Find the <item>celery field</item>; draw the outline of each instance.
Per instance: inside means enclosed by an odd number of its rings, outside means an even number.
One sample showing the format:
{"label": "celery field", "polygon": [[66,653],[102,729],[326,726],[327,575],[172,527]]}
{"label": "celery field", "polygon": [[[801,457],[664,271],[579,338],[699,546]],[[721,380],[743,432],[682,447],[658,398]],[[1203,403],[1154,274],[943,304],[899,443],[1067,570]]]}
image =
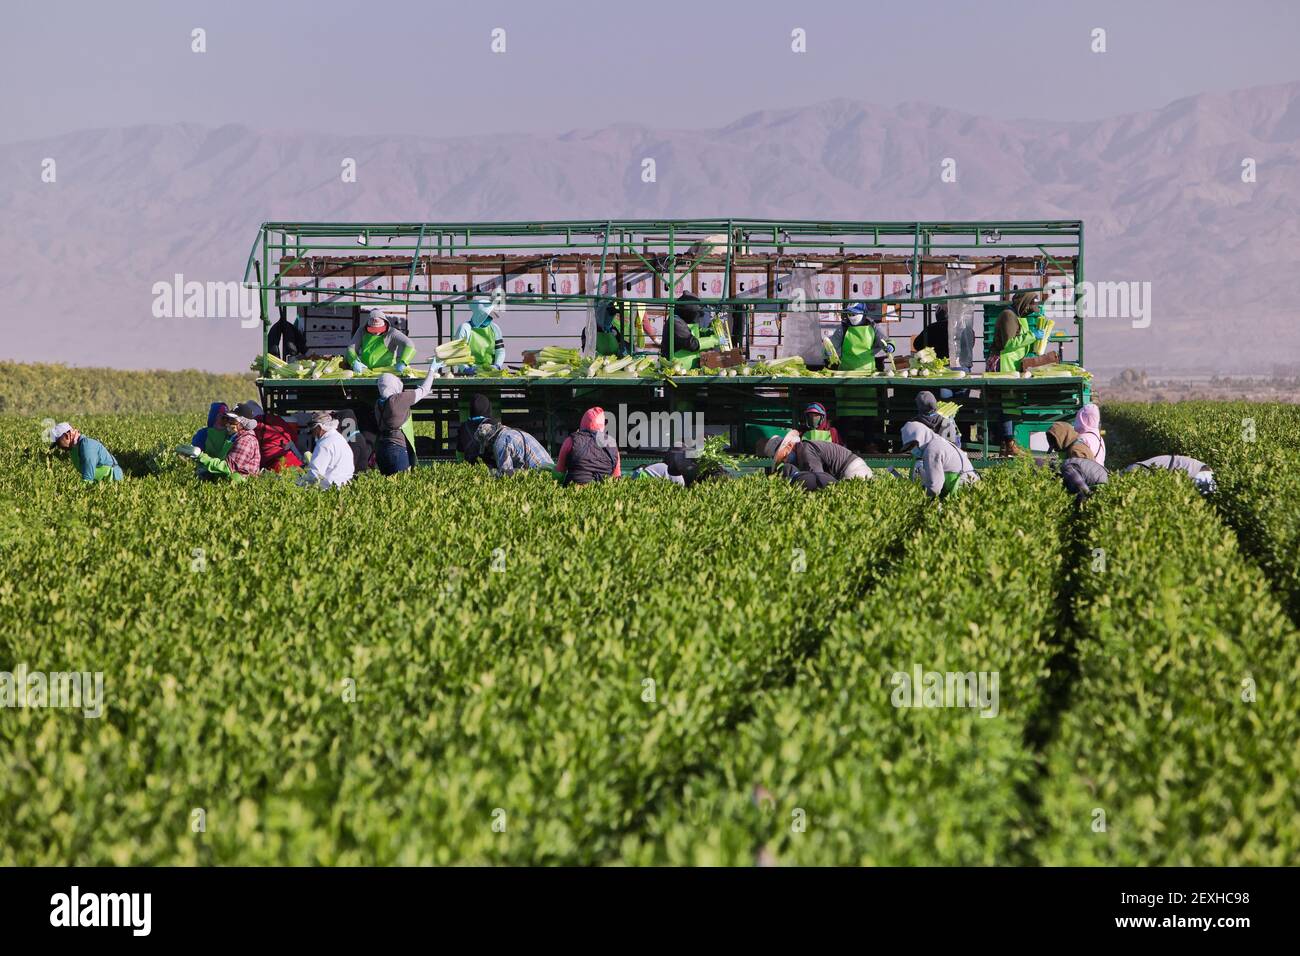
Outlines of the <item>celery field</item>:
{"label": "celery field", "polygon": [[[389,479],[372,472],[324,494],[269,475],[238,486],[196,483],[187,464],[154,451],[187,440],[199,423],[191,416],[81,416],[74,423],[116,453],[128,480],[84,488],[65,455],[46,453],[35,418],[0,417],[0,671],[102,672],[103,714],[29,705],[0,707],[0,865],[521,864],[1159,865],[1292,864],[1300,859],[1300,408],[1278,404],[1104,405],[1111,467],[1152,454],[1178,451],[1213,465],[1219,491],[1206,500],[1180,474],[1119,474],[1080,507],[1049,470],[1009,464],[937,508],[915,485],[887,477],[808,493],[764,476],[681,489],[664,482],[626,480],[568,489],[541,475],[494,481],[481,466],[439,465]],[[921,672],[996,674],[996,708],[899,706],[896,675]]]}

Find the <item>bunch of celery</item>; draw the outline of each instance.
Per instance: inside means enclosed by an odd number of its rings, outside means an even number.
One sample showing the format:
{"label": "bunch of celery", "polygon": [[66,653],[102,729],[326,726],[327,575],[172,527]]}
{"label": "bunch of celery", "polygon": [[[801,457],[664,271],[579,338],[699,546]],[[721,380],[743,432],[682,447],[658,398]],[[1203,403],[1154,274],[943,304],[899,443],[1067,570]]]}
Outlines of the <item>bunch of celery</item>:
{"label": "bunch of celery", "polygon": [[448,365],[455,366],[470,365],[475,363],[467,339],[455,338],[436,347],[434,351],[436,358]]}

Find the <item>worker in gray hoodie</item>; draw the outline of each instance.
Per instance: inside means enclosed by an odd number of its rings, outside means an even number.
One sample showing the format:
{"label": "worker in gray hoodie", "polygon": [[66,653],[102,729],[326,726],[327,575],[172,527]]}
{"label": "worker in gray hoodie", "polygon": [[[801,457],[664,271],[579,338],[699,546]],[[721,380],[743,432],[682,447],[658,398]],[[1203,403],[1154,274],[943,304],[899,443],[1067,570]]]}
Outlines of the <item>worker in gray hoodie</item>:
{"label": "worker in gray hoodie", "polygon": [[1104,466],[1092,458],[1082,457],[1072,457],[1064,460],[1060,466],[1060,474],[1065,487],[1081,501],[1091,495],[1096,488],[1108,481],[1108,473]]}
{"label": "worker in gray hoodie", "polygon": [[920,422],[909,422],[902,427],[902,451],[911,453],[916,460],[913,470],[913,477],[920,482],[930,497],[946,497],[962,485],[978,481],[978,476],[967,454]]}
{"label": "worker in gray hoodie", "polygon": [[1162,470],[1183,471],[1190,477],[1203,494],[1209,494],[1215,491],[1217,487],[1210,465],[1191,457],[1179,455],[1162,455],[1136,462],[1123,470],[1127,473],[1141,469],[1148,470]]}
{"label": "worker in gray hoodie", "polygon": [[938,410],[938,403],[934,394],[927,390],[923,390],[916,396],[916,405],[918,416],[915,420],[925,425],[941,437],[947,440],[957,447],[961,447],[959,430],[954,420],[941,414]]}

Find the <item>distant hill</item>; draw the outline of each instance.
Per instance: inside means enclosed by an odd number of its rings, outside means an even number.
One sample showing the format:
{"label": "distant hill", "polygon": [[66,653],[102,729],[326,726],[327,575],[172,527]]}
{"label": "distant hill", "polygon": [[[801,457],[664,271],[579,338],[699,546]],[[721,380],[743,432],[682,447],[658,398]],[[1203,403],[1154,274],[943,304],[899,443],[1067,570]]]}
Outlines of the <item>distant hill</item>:
{"label": "distant hill", "polygon": [[[1300,310],[1289,287],[1300,258],[1300,83],[1184,98],[1160,109],[1092,122],[1001,121],[916,103],[887,108],[841,98],[802,108],[753,113],[717,130],[668,130],[629,125],[559,134],[444,139],[415,136],[371,137],[183,125],[90,130],[39,141],[0,145],[1,290],[6,318],[5,357],[142,367],[244,368],[258,347],[258,334],[229,320],[157,320],[150,316],[151,284],[179,272],[191,279],[239,279],[259,222],[277,219],[378,220],[505,219],[564,217],[735,216],[862,219],[1081,218],[1086,221],[1086,272],[1093,279],[1153,282],[1152,327],[1136,331],[1125,320],[1096,320],[1087,329],[1088,364],[1235,371],[1300,360]],[[658,182],[640,182],[640,159],[656,158]],[[340,161],[357,159],[358,182],[340,183]],[[957,183],[941,182],[940,163],[949,156],[957,161]],[[56,185],[39,181],[44,157],[58,162]],[[1241,164],[1248,157],[1257,163],[1257,183],[1242,183]],[[290,114],[290,126],[311,120]]]}

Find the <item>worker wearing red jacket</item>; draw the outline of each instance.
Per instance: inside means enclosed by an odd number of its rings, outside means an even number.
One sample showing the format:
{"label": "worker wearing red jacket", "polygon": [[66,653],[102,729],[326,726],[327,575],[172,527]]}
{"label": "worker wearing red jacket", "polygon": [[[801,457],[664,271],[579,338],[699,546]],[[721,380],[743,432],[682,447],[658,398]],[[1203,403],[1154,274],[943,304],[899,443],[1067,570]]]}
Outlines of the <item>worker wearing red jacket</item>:
{"label": "worker wearing red jacket", "polygon": [[298,434],[298,427],[277,415],[265,413],[256,401],[247,401],[235,407],[236,414],[254,420],[257,424],[255,431],[261,458],[261,469],[279,472],[287,468],[302,467],[303,463],[296,452],[295,444]]}

